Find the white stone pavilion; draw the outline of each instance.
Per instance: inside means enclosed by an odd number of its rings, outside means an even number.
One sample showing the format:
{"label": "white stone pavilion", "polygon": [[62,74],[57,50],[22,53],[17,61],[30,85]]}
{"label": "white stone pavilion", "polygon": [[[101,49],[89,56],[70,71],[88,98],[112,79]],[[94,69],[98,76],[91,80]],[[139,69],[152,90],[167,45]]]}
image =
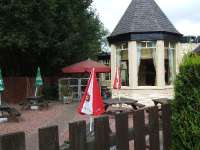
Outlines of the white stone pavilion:
{"label": "white stone pavilion", "polygon": [[[132,1],[125,13],[114,30],[108,38],[111,48],[111,80],[113,85],[116,67],[119,66],[121,71],[122,87],[120,91],[120,95],[126,97],[131,97],[135,99],[148,99],[163,97],[167,97],[169,98],[173,96],[173,83],[175,75],[178,71],[178,67],[180,62],[179,51],[181,48],[180,43],[180,39],[182,36],[175,28],[166,16],[155,2],[154,0],[132,0]],[[117,95],[117,90],[112,90],[113,97]]]}

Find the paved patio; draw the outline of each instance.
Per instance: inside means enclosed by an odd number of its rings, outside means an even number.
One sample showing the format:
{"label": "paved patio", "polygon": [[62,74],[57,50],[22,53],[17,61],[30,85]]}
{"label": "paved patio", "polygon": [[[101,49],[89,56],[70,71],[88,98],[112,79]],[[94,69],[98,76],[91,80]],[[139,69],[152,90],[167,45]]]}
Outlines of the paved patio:
{"label": "paved patio", "polygon": [[[0,134],[13,133],[13,132],[24,131],[26,136],[26,144],[27,150],[37,150],[38,148],[38,129],[44,127],[55,125],[58,125],[59,129],[59,136],[60,144],[63,144],[64,142],[68,137],[68,123],[71,121],[84,120],[88,120],[88,116],[78,114],[77,111],[78,103],[65,104],[59,103],[50,103],[50,106],[48,110],[44,109],[44,110],[33,111],[31,110],[25,111],[21,111],[22,116],[20,117],[22,118],[19,123],[13,122],[0,123]],[[13,106],[16,107],[20,111],[19,106]]]}
{"label": "paved patio", "polygon": [[[37,111],[31,110],[25,111],[21,111],[22,116],[20,117],[22,118],[19,123],[14,122],[0,123],[0,134],[13,133],[13,132],[24,131],[26,136],[26,149],[29,150],[38,150],[38,129],[44,127],[52,126],[54,125],[58,125],[59,129],[59,142],[61,146],[64,142],[64,141],[68,139],[69,134],[68,133],[68,123],[71,122],[79,120],[86,120],[88,123],[89,117],[86,115],[80,115],[77,111],[77,110],[79,103],[64,104],[56,102],[52,103],[50,103],[49,108],[50,109],[38,110]],[[109,120],[112,131],[115,131],[115,123],[114,119],[111,115]],[[133,117],[129,118],[129,128],[133,126],[133,122],[132,118]],[[130,142],[130,150],[133,150],[133,142]],[[20,106],[12,106],[15,107],[19,110],[20,110]]]}

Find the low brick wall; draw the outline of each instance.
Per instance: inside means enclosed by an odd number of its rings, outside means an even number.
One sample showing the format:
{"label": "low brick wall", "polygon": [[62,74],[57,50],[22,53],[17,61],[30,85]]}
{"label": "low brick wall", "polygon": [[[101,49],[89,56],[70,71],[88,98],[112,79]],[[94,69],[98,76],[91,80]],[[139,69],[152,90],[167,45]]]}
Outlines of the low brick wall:
{"label": "low brick wall", "polygon": [[[22,101],[28,96],[33,96],[34,94],[35,88],[34,84],[35,82],[35,78],[25,77],[6,77],[2,80],[4,80],[5,87],[5,91],[2,94],[2,100],[3,100],[9,103],[18,103]],[[53,84],[57,84],[58,78],[59,77],[46,77],[42,80],[44,80],[44,84],[48,85]]]}

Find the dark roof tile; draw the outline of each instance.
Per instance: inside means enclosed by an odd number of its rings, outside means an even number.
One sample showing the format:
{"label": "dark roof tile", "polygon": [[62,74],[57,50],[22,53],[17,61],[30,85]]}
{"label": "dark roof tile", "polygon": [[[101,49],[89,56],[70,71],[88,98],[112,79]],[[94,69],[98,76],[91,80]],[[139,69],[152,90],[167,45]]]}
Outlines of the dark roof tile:
{"label": "dark roof tile", "polygon": [[167,32],[171,33],[180,34],[162,11],[159,7],[154,0],[132,0],[132,1],[128,8],[110,36],[115,36],[128,33],[155,32]]}

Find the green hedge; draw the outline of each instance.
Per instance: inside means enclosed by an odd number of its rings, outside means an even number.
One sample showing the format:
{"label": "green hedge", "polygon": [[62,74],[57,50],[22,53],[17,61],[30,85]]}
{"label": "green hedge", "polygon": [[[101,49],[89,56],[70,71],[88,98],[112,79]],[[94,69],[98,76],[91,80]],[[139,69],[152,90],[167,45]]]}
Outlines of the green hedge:
{"label": "green hedge", "polygon": [[173,102],[172,100],[172,150],[200,150],[200,56],[192,55],[190,54],[185,57],[180,67],[180,73],[177,75],[175,83],[175,98]]}

